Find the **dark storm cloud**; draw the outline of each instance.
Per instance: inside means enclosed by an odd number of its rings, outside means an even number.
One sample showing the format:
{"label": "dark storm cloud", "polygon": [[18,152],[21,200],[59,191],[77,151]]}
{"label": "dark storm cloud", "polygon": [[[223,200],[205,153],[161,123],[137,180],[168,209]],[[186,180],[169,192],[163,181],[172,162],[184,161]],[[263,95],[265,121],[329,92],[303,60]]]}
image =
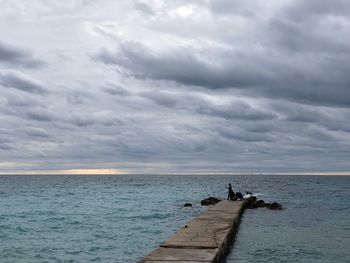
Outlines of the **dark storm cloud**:
{"label": "dark storm cloud", "polygon": [[0,85],[7,88],[12,88],[31,93],[40,93],[38,94],[46,93],[47,91],[43,84],[29,77],[22,73],[15,71],[0,71]]}
{"label": "dark storm cloud", "polygon": [[13,46],[3,42],[0,39],[0,63],[6,64],[14,66],[19,66],[27,68],[39,68],[44,66],[45,62],[34,57],[32,53],[26,50],[19,48]]}
{"label": "dark storm cloud", "polygon": [[[106,64],[115,66],[127,75],[142,79],[149,79],[173,81],[186,86],[198,86],[213,89],[241,89],[248,95],[278,98],[309,104],[319,104],[337,106],[348,106],[350,101],[350,77],[348,73],[350,69],[350,38],[346,36],[342,41],[338,36],[349,31],[345,26],[349,18],[340,21],[329,19],[330,16],[345,15],[344,9],[350,13],[350,5],[343,1],[337,1],[336,7],[332,7],[333,3],[323,1],[319,4],[313,3],[318,8],[312,9],[312,5],[303,1],[296,1],[275,10],[276,17],[272,16],[258,24],[259,20],[255,21],[254,29],[258,39],[257,43],[249,42],[244,46],[237,46],[235,42],[224,38],[225,30],[219,38],[226,47],[212,46],[208,49],[204,46],[200,49],[189,46],[173,48],[161,51],[136,41],[119,41],[117,49],[113,51],[102,49],[95,57]],[[244,13],[241,9],[247,9],[252,10],[252,4],[248,4],[244,1],[215,1],[209,6],[216,16],[221,12],[234,9],[233,13],[228,12],[225,25],[229,27],[235,23],[235,16]],[[311,20],[296,19],[295,13],[308,17],[309,13],[316,16]],[[252,1],[257,3],[257,12],[264,7],[261,1]],[[228,35],[233,34],[229,30]]]}
{"label": "dark storm cloud", "polygon": [[212,89],[229,88],[243,89],[248,93],[254,93],[261,96],[276,97],[308,103],[335,105],[348,105],[350,101],[350,79],[349,75],[350,67],[347,57],[327,56],[318,55],[296,59],[294,66],[286,55],[279,61],[267,57],[263,58],[260,54],[255,57],[249,54],[237,54],[229,52],[217,57],[217,61],[207,62],[205,57],[198,57],[188,49],[178,50],[172,53],[153,55],[152,51],[143,46],[133,44],[131,45],[122,45],[118,52],[114,53],[104,50],[99,53],[98,58],[105,63],[116,65],[129,74],[142,79],[156,79],[172,81],[182,84],[200,86]]}
{"label": "dark storm cloud", "polygon": [[[145,79],[149,78],[153,79],[173,81],[186,85],[204,86],[210,88],[238,87],[239,88],[252,86],[264,83],[270,79],[269,73],[263,68],[249,60],[245,55],[238,54],[230,60],[225,59],[218,61],[213,60],[208,62],[206,58],[188,49],[184,49],[172,50],[171,52],[163,54],[154,54],[154,52],[142,44],[133,42],[120,43],[119,48],[116,52],[111,52],[107,50],[103,50],[95,57],[107,64],[116,65],[126,72],[126,74],[130,74],[138,78]],[[231,53],[226,55],[232,56]]]}

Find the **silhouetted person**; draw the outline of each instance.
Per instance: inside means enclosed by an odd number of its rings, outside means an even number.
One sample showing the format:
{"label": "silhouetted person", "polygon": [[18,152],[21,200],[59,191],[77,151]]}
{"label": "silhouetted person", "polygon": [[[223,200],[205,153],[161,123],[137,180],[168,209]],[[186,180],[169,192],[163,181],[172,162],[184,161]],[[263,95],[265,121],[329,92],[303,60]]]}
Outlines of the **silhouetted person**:
{"label": "silhouetted person", "polygon": [[234,200],[235,196],[235,193],[233,192],[231,183],[229,183],[228,191],[228,195],[227,200]]}
{"label": "silhouetted person", "polygon": [[232,191],[232,187],[231,183],[229,183],[229,187],[227,188],[228,190],[228,195],[227,200],[231,199],[230,198],[230,194]]}

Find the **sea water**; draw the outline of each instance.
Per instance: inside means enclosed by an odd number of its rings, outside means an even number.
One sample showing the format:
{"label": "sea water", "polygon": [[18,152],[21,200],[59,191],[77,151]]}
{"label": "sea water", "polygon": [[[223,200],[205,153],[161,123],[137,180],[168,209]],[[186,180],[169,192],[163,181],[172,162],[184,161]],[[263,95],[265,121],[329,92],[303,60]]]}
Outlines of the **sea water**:
{"label": "sea water", "polygon": [[[200,200],[208,196],[226,197],[226,186],[231,183],[235,191],[252,191],[266,201],[276,201],[284,205],[285,209],[281,211],[273,211],[261,208],[244,212],[235,243],[226,262],[350,262],[350,177],[312,176],[272,176],[252,175],[230,176],[214,175],[210,176],[126,175],[110,176],[106,175],[86,176],[69,175],[45,176],[0,176],[0,263],[77,262],[136,262],[173,234],[183,225],[206,209],[200,206]],[[185,202],[194,203],[192,208],[182,207]]]}

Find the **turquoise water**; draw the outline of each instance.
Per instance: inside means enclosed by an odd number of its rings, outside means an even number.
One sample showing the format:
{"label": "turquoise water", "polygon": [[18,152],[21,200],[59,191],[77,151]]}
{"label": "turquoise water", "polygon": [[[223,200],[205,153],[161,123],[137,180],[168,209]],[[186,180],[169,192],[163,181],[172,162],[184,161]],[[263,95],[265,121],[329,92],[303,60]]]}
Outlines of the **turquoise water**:
{"label": "turquoise water", "polygon": [[[277,201],[285,205],[287,209],[280,211],[272,211],[264,209],[248,210],[244,213],[234,247],[226,262],[350,262],[350,177],[324,177],[312,176],[308,177],[276,176],[158,176],[150,175],[130,176],[65,176],[0,176],[0,262],[8,263],[32,262],[136,262],[170,236],[180,227],[205,209],[199,205],[199,200],[209,195],[226,196],[225,187],[230,181],[234,188],[241,191],[252,189],[267,201]],[[183,208],[184,202],[193,202],[194,208]]]}

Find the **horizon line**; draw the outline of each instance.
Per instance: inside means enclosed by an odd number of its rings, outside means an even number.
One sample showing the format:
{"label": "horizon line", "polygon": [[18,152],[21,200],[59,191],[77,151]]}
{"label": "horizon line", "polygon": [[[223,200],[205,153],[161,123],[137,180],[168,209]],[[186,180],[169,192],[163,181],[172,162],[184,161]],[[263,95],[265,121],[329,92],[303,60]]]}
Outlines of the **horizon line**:
{"label": "horizon line", "polygon": [[307,176],[350,176],[350,172],[293,172],[167,172],[162,172],[164,173],[156,172],[152,173],[148,172],[147,173],[133,172],[117,169],[66,169],[62,170],[48,170],[18,171],[0,171],[0,175],[189,175],[187,176],[196,175],[284,175]]}

